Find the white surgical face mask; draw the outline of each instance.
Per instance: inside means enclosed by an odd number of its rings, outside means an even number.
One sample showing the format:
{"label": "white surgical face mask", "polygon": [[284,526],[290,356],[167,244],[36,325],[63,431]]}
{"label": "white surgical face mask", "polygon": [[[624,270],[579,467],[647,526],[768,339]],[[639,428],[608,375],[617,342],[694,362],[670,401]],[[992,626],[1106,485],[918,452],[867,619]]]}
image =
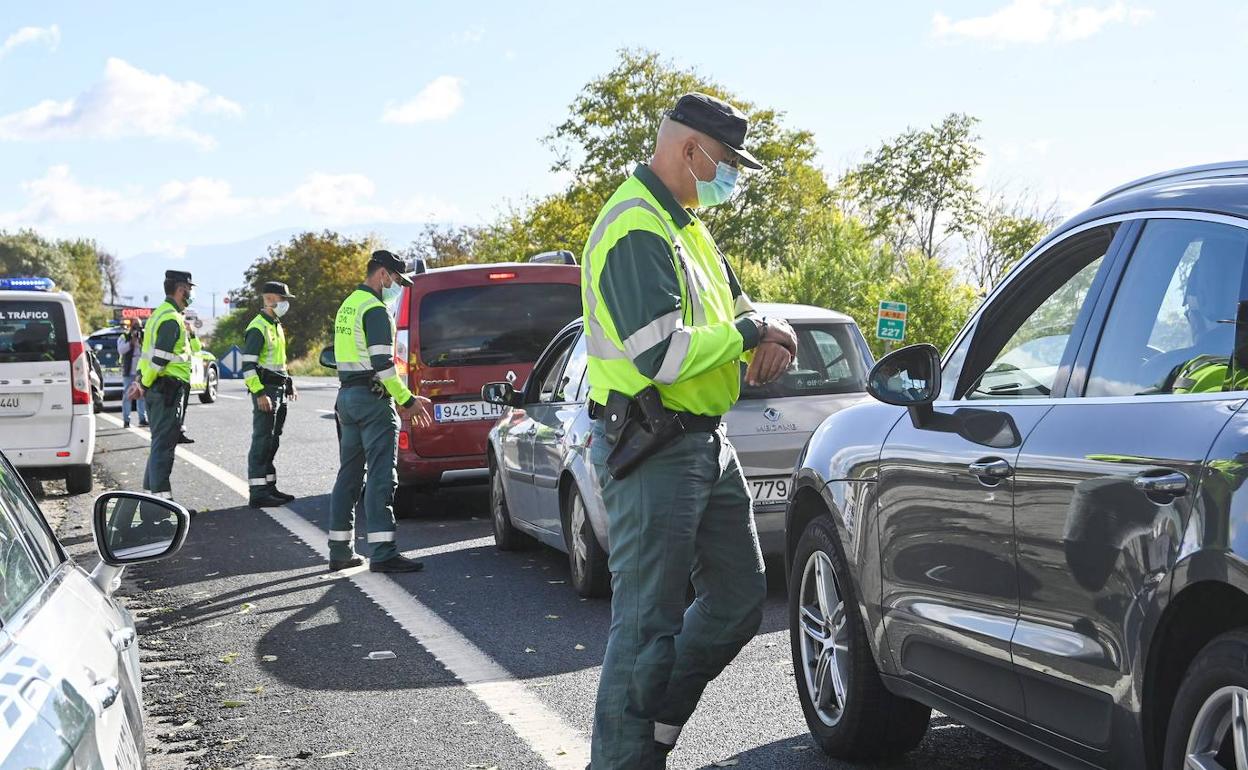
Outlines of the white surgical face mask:
{"label": "white surgical face mask", "polygon": [[392,306],[398,301],[402,293],[403,286],[397,281],[393,279],[390,284],[383,287],[382,296],[383,300],[387,305]]}
{"label": "white surgical face mask", "polygon": [[290,305],[289,301],[283,300],[274,305],[273,308],[274,312],[277,317],[282,317],[288,312]]}

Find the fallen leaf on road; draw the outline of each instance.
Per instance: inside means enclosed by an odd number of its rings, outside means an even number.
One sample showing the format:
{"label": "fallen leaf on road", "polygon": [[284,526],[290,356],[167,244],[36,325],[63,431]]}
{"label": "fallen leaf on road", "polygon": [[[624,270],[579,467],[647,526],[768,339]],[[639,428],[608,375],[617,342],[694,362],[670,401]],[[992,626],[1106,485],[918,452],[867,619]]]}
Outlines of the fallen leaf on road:
{"label": "fallen leaf on road", "polygon": [[549,614],[545,615],[545,619],[552,620],[559,619],[560,617],[559,615]]}
{"label": "fallen leaf on road", "polygon": [[574,646],[574,650],[579,651],[583,651],[587,648],[583,645],[578,643]]}
{"label": "fallen leaf on road", "polygon": [[256,606],[252,603],[245,603],[242,604],[238,613],[236,614],[242,615],[249,614]]}
{"label": "fallen leaf on road", "polygon": [[217,576],[221,574],[218,570],[217,572],[208,573],[203,577],[212,577]]}
{"label": "fallen leaf on road", "polygon": [[316,759],[325,759],[343,757],[354,754],[354,750],[340,750],[317,756]]}
{"label": "fallen leaf on road", "polygon": [[227,708],[238,708],[242,707],[246,705],[244,702],[235,700],[226,700],[221,702],[222,707]]}
{"label": "fallen leaf on road", "polygon": [[228,745],[241,742],[246,739],[247,735],[243,735],[235,738],[224,739],[220,741],[220,745]]}
{"label": "fallen leaf on road", "polygon": [[194,728],[197,724],[196,720],[192,719],[174,728],[175,731],[179,731]]}
{"label": "fallen leaf on road", "polygon": [[211,624],[204,627],[205,629],[209,629],[224,626],[224,622],[217,622],[212,624]]}
{"label": "fallen leaf on road", "polygon": [[212,685],[214,688],[219,689],[223,688],[227,685],[223,682],[214,682]]}
{"label": "fallen leaf on road", "polygon": [[261,657],[261,661],[268,662],[273,662],[279,659],[276,655],[265,655]]}
{"label": "fallen leaf on road", "polygon": [[810,749],[810,747],[805,745],[796,745],[788,747],[793,751],[805,751]]}
{"label": "fallen leaf on road", "polygon": [[524,650],[525,653],[535,653],[536,651],[535,649],[530,647],[526,647]]}
{"label": "fallen leaf on road", "polygon": [[560,585],[565,583],[565,581],[563,580],[551,580],[546,582],[548,582],[548,584],[555,585]]}
{"label": "fallen leaf on road", "polygon": [[712,763],[711,767],[733,767],[739,765],[739,761],[736,757],[717,761]]}
{"label": "fallen leaf on road", "polygon": [[251,688],[246,691],[253,694],[259,694],[263,693],[265,689],[263,685],[262,685]]}
{"label": "fallen leaf on road", "polygon": [[230,652],[219,658],[220,662],[228,665],[233,663],[238,657],[238,652]]}

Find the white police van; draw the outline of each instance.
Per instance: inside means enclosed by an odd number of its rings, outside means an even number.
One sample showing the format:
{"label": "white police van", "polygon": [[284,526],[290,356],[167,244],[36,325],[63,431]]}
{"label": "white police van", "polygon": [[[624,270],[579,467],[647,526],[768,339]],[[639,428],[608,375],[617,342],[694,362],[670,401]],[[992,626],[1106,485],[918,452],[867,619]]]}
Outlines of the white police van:
{"label": "white police van", "polygon": [[48,278],[0,278],[0,448],[14,465],[31,478],[65,478],[70,494],[83,494],[92,490],[91,466],[95,442],[95,432],[88,352],[71,295],[54,290],[54,283]]}

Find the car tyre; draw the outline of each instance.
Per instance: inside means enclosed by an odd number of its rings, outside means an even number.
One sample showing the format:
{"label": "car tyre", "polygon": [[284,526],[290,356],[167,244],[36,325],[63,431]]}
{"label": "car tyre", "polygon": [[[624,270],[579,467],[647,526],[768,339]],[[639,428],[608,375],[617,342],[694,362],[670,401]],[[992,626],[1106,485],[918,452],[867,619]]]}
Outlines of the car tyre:
{"label": "car tyre", "polygon": [[499,551],[514,551],[527,549],[535,543],[532,539],[514,527],[511,521],[501,474],[495,463],[491,463],[489,471],[490,481],[490,496],[491,518],[496,545]]}
{"label": "car tyre", "polygon": [[825,516],[814,519],[801,535],[792,565],[789,596],[790,637],[795,679],[804,716],[813,738],[827,756],[843,760],[872,760],[900,755],[916,747],[927,731],[931,708],[889,692],[883,684],[871,650],[855,594],[855,588],[832,522]]}
{"label": "car tyre", "polygon": [[89,493],[93,490],[93,479],[91,465],[73,466],[68,471],[66,477],[66,485],[68,493],[72,495],[77,495]]}
{"label": "car tyre", "polygon": [[[1248,656],[1248,630],[1236,630],[1216,637],[1200,651],[1187,670],[1174,700],[1166,736],[1163,769],[1168,770],[1181,770],[1186,767],[1236,767],[1234,737],[1237,722],[1244,730],[1243,721],[1248,715],[1248,669],[1243,665]],[[1189,756],[1198,758],[1189,763]]]}
{"label": "car tyre", "polygon": [[204,389],[199,395],[200,402],[206,404],[214,403],[218,397],[219,375],[218,370],[216,366],[209,366],[205,373],[205,385]]}
{"label": "car tyre", "polygon": [[578,488],[573,484],[566,497],[563,520],[572,584],[579,595],[586,598],[602,598],[610,593],[610,576],[607,554],[599,543]]}

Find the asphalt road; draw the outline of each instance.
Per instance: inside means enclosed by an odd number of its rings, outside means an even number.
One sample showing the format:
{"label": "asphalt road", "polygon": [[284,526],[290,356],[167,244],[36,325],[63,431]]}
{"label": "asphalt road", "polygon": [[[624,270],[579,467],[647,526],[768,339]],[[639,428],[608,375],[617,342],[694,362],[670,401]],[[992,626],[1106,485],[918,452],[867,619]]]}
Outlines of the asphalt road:
{"label": "asphalt road", "polygon": [[[151,768],[521,768],[582,767],[586,757],[595,690],[609,622],[609,603],[580,600],[568,585],[567,557],[548,549],[503,554],[493,548],[485,487],[452,489],[420,501],[419,515],[399,522],[398,545],[424,559],[426,572],[392,578],[363,572],[332,575],[325,570],[323,532],[336,465],[336,443],[331,411],[337,388],[333,380],[306,379],[291,409],[277,464],[279,485],[300,499],[273,514],[248,509],[242,496],[251,408],[240,381],[223,382],[218,404],[192,403],[186,429],[196,440],[174,466],[174,496],[199,511],[183,551],[167,561],[131,568],[122,591],[140,619]],[[809,768],[847,768],[824,758],[809,738],[794,691],[782,578],[774,577],[761,632],[710,688],[670,760],[669,767]],[[1042,765],[939,715],[921,747],[889,768],[1038,768]],[[99,485],[106,488],[138,489],[147,452],[146,433],[125,430],[113,414],[100,416],[96,462]],[[58,529],[79,558],[89,560],[88,498],[66,498],[48,484],[50,505],[68,510]],[[384,651],[394,656],[372,661],[368,653]]]}

